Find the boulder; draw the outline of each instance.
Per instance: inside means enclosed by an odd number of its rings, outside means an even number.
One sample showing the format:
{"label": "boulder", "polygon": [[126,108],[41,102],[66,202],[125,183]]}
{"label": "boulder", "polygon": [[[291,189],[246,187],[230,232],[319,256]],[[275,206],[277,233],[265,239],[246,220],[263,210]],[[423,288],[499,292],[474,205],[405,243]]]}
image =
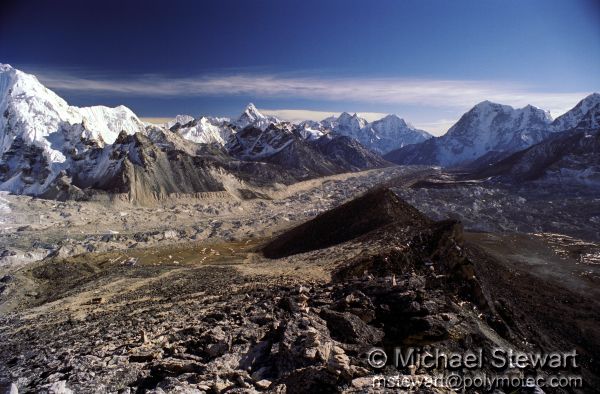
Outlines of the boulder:
{"label": "boulder", "polygon": [[383,339],[384,335],[383,331],[377,328],[368,325],[356,315],[348,312],[338,312],[327,309],[323,309],[319,315],[327,322],[327,326],[331,333],[332,338],[344,343],[359,344],[365,345],[368,344],[377,344]]}

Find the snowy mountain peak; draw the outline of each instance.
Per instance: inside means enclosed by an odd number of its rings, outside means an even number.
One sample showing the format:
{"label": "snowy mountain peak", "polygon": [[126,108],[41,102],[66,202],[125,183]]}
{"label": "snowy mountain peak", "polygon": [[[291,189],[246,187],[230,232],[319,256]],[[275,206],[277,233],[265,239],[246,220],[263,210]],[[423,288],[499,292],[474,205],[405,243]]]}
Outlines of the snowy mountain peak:
{"label": "snowy mountain peak", "polygon": [[354,116],[347,112],[342,112],[337,119],[340,122],[345,122],[350,121],[353,117],[356,118],[357,116],[355,112]]}
{"label": "snowy mountain peak", "polygon": [[[347,112],[343,112],[337,117],[330,117],[320,122],[321,130],[332,130],[336,133],[355,139],[364,146],[378,153],[385,153],[406,145],[418,143],[432,137],[429,133],[416,129],[409,125],[401,118],[396,115],[387,115],[386,117],[370,123],[356,113],[352,115]],[[316,128],[312,125],[312,129]]]}
{"label": "snowy mountain peak", "polygon": [[587,108],[588,110],[595,106],[596,104],[600,103],[600,93],[592,93],[587,96],[580,101],[574,108],[576,108],[580,106],[583,107]]}
{"label": "snowy mountain peak", "polygon": [[355,121],[362,122],[367,122],[362,118],[356,113],[352,114],[351,114],[347,112],[343,112],[338,118],[339,123],[340,122],[357,122]]}
{"label": "snowy mountain peak", "polygon": [[238,119],[234,124],[239,128],[242,129],[248,126],[252,126],[264,130],[271,124],[281,123],[281,121],[275,117],[263,115],[256,107],[253,103],[249,103],[241,115]]}
{"label": "snowy mountain peak", "polygon": [[477,104],[469,111],[465,115],[476,113],[482,114],[485,116],[489,115],[492,116],[497,116],[498,113],[503,113],[509,116],[533,117],[541,120],[545,122],[550,122],[552,119],[549,111],[546,111],[529,104],[522,108],[514,108],[508,105],[500,104],[486,100]]}
{"label": "snowy mountain peak", "polygon": [[3,93],[7,85],[4,85],[9,82],[13,82],[18,70],[14,69],[11,65],[7,64],[0,63],[0,74],[3,76],[4,80],[2,85],[0,85],[0,93]]}
{"label": "snowy mountain peak", "polygon": [[600,101],[596,105],[591,108],[579,122],[575,128],[582,129],[600,129]]}
{"label": "snowy mountain peak", "polygon": [[9,65],[3,64],[0,68],[0,109],[2,113],[7,115],[0,120],[0,133],[13,132],[24,138],[26,142],[46,144],[41,141],[50,134],[64,129],[76,124],[84,126],[83,137],[103,143],[112,143],[117,137],[119,132],[123,130],[131,134],[144,130],[144,125],[130,109],[122,105],[115,108],[111,108],[103,106],[85,107],[81,108],[68,105],[66,101],[40,83],[36,77],[13,68]]}
{"label": "snowy mountain peak", "polygon": [[343,112],[336,119],[335,117],[329,118],[323,121],[329,128],[339,131],[343,130],[351,137],[356,138],[356,134],[360,132],[360,131],[368,122],[364,119],[360,117],[355,113],[352,115],[347,112]]}
{"label": "snowy mountain peak", "polygon": [[253,103],[249,103],[246,107],[244,111],[244,115],[245,114],[248,116],[255,118],[255,119],[264,118],[264,115],[261,114]]}
{"label": "snowy mountain peak", "polygon": [[482,113],[497,112],[501,111],[506,112],[513,110],[513,108],[507,105],[492,102],[488,100],[484,100],[473,107],[469,112],[478,112]]}
{"label": "snowy mountain peak", "polygon": [[[130,109],[123,106],[112,108],[101,106],[80,108],[68,105],[66,101],[40,83],[36,77],[18,70],[6,64],[1,64],[0,72],[0,162],[4,164],[0,177],[0,190],[6,190],[36,194],[50,183],[61,170],[68,168],[73,157],[78,157],[83,151],[113,143],[121,131],[131,134],[145,131],[145,126]],[[36,173],[32,175],[32,168]]]}
{"label": "snowy mountain peak", "polygon": [[492,106],[499,105],[499,104],[492,102],[489,100],[483,100],[474,106],[474,108],[479,108],[488,107]]}
{"label": "snowy mountain peak", "polygon": [[406,121],[395,114],[390,114],[379,120],[372,123],[378,123],[390,125],[390,126],[393,125],[397,127],[406,128],[412,128]]}
{"label": "snowy mountain peak", "polygon": [[191,118],[191,121],[186,121],[188,118],[182,118],[183,122],[176,122],[170,129],[180,135],[185,139],[197,143],[209,144],[216,143],[224,146],[233,131],[228,118],[219,118],[204,116],[202,116],[196,119]]}
{"label": "snowy mountain peak", "polygon": [[526,148],[547,138],[551,134],[550,125],[552,120],[548,112],[530,105],[517,109],[510,106],[491,102],[486,100],[476,105],[463,115],[448,131],[445,135],[414,147],[409,147],[390,153],[388,159],[400,164],[434,164],[446,166],[464,165],[484,157],[492,155],[504,155]]}
{"label": "snowy mountain peak", "polygon": [[600,102],[600,94],[596,93],[592,93],[583,99],[573,108],[564,114],[556,118],[552,124],[552,127],[557,131],[567,130],[576,127],[584,118],[587,113]]}
{"label": "snowy mountain peak", "polygon": [[22,96],[21,99],[25,99],[33,97],[54,102],[66,108],[67,103],[57,95],[42,85],[35,76],[24,73],[7,64],[1,64],[0,69],[0,103],[7,105],[7,101],[12,97]]}
{"label": "snowy mountain peak", "polygon": [[265,131],[271,124],[281,124],[280,120],[274,117],[265,115],[260,112],[253,103],[249,103],[238,118],[232,121],[228,118],[201,116],[185,123],[179,122],[179,126],[174,122],[171,129],[180,134],[183,138],[196,143],[202,143],[206,144],[215,143],[219,144],[223,146],[227,144],[230,137],[238,131],[242,130],[247,127],[252,127]]}
{"label": "snowy mountain peak", "polygon": [[304,139],[309,140],[315,140],[329,133],[329,130],[322,126],[320,122],[310,120],[301,121],[297,126],[296,130]]}
{"label": "snowy mountain peak", "polygon": [[476,105],[470,110],[462,116],[456,124],[450,128],[447,135],[461,134],[467,131],[470,132],[489,134],[512,127],[514,131],[516,131],[530,127],[539,128],[545,128],[552,120],[548,111],[545,111],[531,105],[528,105],[523,108],[516,109],[508,105],[494,103],[486,100]]}
{"label": "snowy mountain peak", "polygon": [[164,126],[169,129],[177,124],[181,125],[182,126],[194,120],[192,116],[184,114],[179,114],[173,119],[165,123]]}
{"label": "snowy mountain peak", "polygon": [[593,103],[597,103],[600,102],[600,93],[595,92],[585,97],[582,101],[587,102]]}

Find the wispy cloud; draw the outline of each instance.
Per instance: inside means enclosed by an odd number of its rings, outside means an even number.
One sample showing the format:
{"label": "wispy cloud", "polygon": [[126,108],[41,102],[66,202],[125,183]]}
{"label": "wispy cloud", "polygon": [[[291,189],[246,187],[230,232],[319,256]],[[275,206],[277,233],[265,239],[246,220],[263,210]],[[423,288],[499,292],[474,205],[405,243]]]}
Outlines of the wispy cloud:
{"label": "wispy cloud", "polygon": [[222,76],[202,76],[182,78],[170,78],[158,75],[142,75],[125,79],[98,78],[82,77],[53,72],[37,72],[38,76],[42,82],[51,88],[66,91],[118,94],[118,95],[168,97],[181,96],[213,96],[244,95],[269,98],[279,97],[309,99],[339,102],[357,102],[393,105],[415,105],[464,109],[484,100],[488,100],[520,107],[529,103],[548,110],[555,116],[563,113],[574,105],[589,92],[542,92],[523,84],[487,81],[421,79],[386,78],[339,78],[293,77],[286,75],[254,75],[242,74]]}

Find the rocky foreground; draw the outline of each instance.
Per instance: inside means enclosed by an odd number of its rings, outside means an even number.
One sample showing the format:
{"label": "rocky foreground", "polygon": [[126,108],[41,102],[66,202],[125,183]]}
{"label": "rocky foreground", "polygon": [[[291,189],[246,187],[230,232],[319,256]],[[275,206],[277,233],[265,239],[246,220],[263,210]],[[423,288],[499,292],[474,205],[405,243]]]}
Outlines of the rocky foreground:
{"label": "rocky foreground", "polygon": [[[544,351],[577,349],[587,393],[596,389],[600,375],[597,360],[600,349],[598,300],[510,266],[466,240],[459,221],[432,221],[386,189],[379,189],[319,216],[272,239],[212,244],[208,259],[183,258],[181,249],[150,249],[144,258],[122,260],[100,253],[63,258],[59,256],[30,265],[18,279],[19,287],[11,287],[13,296],[23,295],[22,303],[0,317],[0,378],[19,392],[145,393],[248,392],[372,392],[374,375],[381,373],[434,374],[436,370],[396,371],[390,364],[380,371],[367,364],[366,353],[375,346],[390,350],[397,346],[430,346],[447,351],[463,351],[481,347],[486,355],[494,347]],[[433,387],[423,392],[453,393],[453,387]],[[3,286],[8,289],[15,277],[5,276]],[[193,249],[199,255],[207,251]]]}

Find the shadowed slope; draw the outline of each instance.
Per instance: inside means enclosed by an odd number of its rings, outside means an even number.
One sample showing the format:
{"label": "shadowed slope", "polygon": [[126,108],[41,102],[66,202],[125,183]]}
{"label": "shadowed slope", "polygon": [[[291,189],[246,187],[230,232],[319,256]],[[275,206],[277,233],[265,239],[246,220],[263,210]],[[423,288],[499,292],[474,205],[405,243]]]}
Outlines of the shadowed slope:
{"label": "shadowed slope", "polygon": [[589,111],[576,128],[563,132],[557,133],[542,142],[531,147],[513,154],[491,166],[481,168],[474,174],[474,178],[483,178],[492,177],[513,183],[517,182],[539,180],[563,183],[576,183],[588,185],[598,185],[600,181],[600,121],[600,103]]}
{"label": "shadowed slope", "polygon": [[403,201],[389,189],[378,189],[324,213],[309,221],[286,232],[272,241],[263,248],[264,256],[271,258],[277,258],[331,246],[350,240],[391,223],[408,223],[416,225],[428,225],[431,221],[416,209]]}

